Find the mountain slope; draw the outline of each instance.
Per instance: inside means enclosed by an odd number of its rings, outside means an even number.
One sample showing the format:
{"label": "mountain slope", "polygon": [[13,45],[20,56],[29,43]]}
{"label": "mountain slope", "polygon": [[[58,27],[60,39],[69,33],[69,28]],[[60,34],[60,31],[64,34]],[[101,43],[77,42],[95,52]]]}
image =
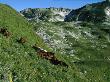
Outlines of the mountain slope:
{"label": "mountain slope", "polygon": [[[40,37],[36,35],[32,29],[32,25],[29,24],[20,14],[10,7],[8,5],[0,4],[0,29],[7,28],[8,32],[7,30],[6,33],[10,32],[11,34],[10,36],[6,37],[0,31],[0,81],[3,82],[11,82],[11,80],[14,82],[48,82],[63,81],[67,81],[69,76],[71,78],[75,73],[71,68],[67,69],[64,67],[59,66],[51,64],[48,60],[43,59],[40,57],[38,55],[32,47],[35,44],[40,47],[48,51],[51,51],[51,49],[50,49],[45,45],[43,41]],[[25,37],[27,38],[27,42],[23,44],[22,44],[17,41],[20,37]],[[61,55],[57,53],[56,55],[59,60],[65,60]],[[80,80],[81,80],[79,76],[78,78],[76,75],[74,76]],[[70,76],[70,73],[74,73],[72,74]]]}
{"label": "mountain slope", "polygon": [[[110,73],[109,71],[110,65],[109,67],[110,59],[110,41],[110,34],[109,36],[110,30],[110,25],[96,24],[87,23],[83,23],[83,22],[79,24],[78,22],[78,24],[74,22],[65,22],[67,23],[61,22],[43,22],[39,23],[34,23],[34,28],[37,34],[42,37],[47,44],[54,50],[52,51],[58,52],[58,50],[61,54],[66,56],[67,58],[65,59],[72,63],[70,65],[76,64],[75,65],[76,70],[77,68],[79,74],[77,75],[79,76],[85,80],[85,82],[89,82],[96,81],[96,82],[100,81],[105,82],[109,82],[109,77]],[[104,28],[107,27],[109,28]],[[70,82],[72,82],[71,80]],[[76,80],[75,82],[77,82]],[[79,80],[78,82],[80,82]]]}
{"label": "mountain slope", "polygon": [[[0,28],[7,28],[8,31],[11,32],[11,35],[7,37],[0,33],[0,81],[4,81],[7,82],[12,80],[14,82],[101,82],[109,82],[110,80],[110,70],[109,72],[110,67],[109,64],[110,64],[109,60],[110,58],[109,54],[110,52],[109,33],[108,29],[109,29],[110,26],[108,25],[105,27],[109,27],[105,29],[102,28],[106,25],[95,24],[89,23],[83,23],[70,22],[66,23],[66,22],[43,22],[36,23],[36,21],[31,20],[31,26],[29,22],[18,13],[10,7],[6,5],[0,4]],[[67,67],[63,67],[59,65],[54,65],[47,60],[44,59],[38,56],[38,55],[32,47],[35,43],[40,47],[48,51],[53,51],[56,53],[55,55],[58,59],[63,61],[67,63],[68,65],[68,69]],[[57,49],[54,45],[52,46],[48,45],[49,47],[45,44],[44,43],[45,42],[46,43],[44,35],[50,35],[48,36],[52,38],[49,40],[46,36],[47,41],[48,39],[51,43],[51,39],[55,40],[54,43],[57,40],[62,40],[58,42],[64,42],[62,45],[66,43],[70,49],[75,51],[74,53],[70,53],[69,49],[68,48],[66,54],[62,53],[64,51],[60,51],[63,50],[59,48],[57,51]],[[17,41],[20,37],[25,37],[27,38],[27,42],[22,44]],[[43,41],[40,37],[44,38],[44,42],[43,42]],[[34,31],[32,29],[34,25]],[[61,33],[65,33],[62,36]],[[57,46],[61,43],[57,44],[55,45]],[[33,32],[35,31],[37,34]],[[41,34],[46,33],[43,35]],[[58,54],[61,53],[63,54]]]}
{"label": "mountain slope", "polygon": [[[66,55],[75,56],[73,57],[86,60],[93,60],[93,59],[97,60],[101,59],[105,59],[109,57],[109,53],[106,52],[109,52],[110,47],[109,43],[110,39],[109,31],[110,33],[110,25],[100,25],[85,23],[81,23],[82,25],[69,22],[63,23],[65,22],[59,22],[51,23],[47,22],[43,22],[41,23],[36,23],[35,27],[36,33],[37,34],[42,37],[47,44],[56,52],[57,51],[61,51],[59,52]],[[83,24],[88,24],[85,26],[83,26]],[[105,26],[109,28],[104,28]]]}
{"label": "mountain slope", "polygon": [[110,18],[110,9],[109,5],[110,7],[110,2],[106,1],[101,2],[92,4],[88,4],[78,9],[72,11],[66,16],[65,21],[84,21],[98,23],[102,22],[107,21],[109,22]]}
{"label": "mountain slope", "polygon": [[[45,21],[39,22],[38,20],[38,24],[36,21],[30,21],[34,26],[34,30],[35,30],[37,35],[41,36],[47,44],[51,47],[54,52],[58,52],[67,57],[65,57],[68,62],[69,60],[69,64],[74,66],[75,70],[73,70],[77,72],[77,74],[75,74],[83,80],[76,81],[76,77],[65,82],[83,82],[84,79],[84,81],[85,82],[109,82],[110,80],[109,75],[110,77],[110,70],[109,72],[110,65],[109,67],[110,61],[110,24],[108,20],[110,18],[106,19],[105,16],[107,17],[103,11],[109,5],[105,2],[99,2],[101,3],[96,3],[82,7],[82,8],[75,10],[76,14],[75,13],[73,13],[74,9],[69,15],[67,15],[68,18],[67,22],[51,22]],[[78,12],[79,14],[81,11],[81,16],[78,16]],[[105,12],[109,12],[108,8]],[[91,17],[89,18],[86,16],[90,15]],[[98,9],[98,13],[96,12],[94,12],[97,11]],[[80,20],[78,19],[82,19],[83,20]],[[90,12],[90,13],[87,12],[91,11]],[[74,17],[74,14],[76,15]],[[72,20],[70,19],[73,18]],[[81,21],[83,22],[78,22]],[[93,12],[91,12],[92,10]],[[72,12],[73,14],[71,14]],[[94,13],[94,17],[93,15]],[[74,22],[71,22],[72,21]],[[105,23],[102,23],[103,22]]]}
{"label": "mountain slope", "polygon": [[[85,82],[87,81],[86,77],[81,75],[79,69],[77,69],[77,68],[73,62],[71,62],[74,58],[70,56],[62,55],[57,51],[55,55],[58,59],[63,61],[67,63],[68,65],[68,69],[67,67],[63,67],[59,65],[54,65],[47,60],[44,59],[38,56],[38,55],[34,49],[31,47],[35,44],[37,44],[37,46],[42,48],[48,51],[53,51],[48,47],[46,46],[41,38],[37,35],[36,35],[32,29],[33,27],[30,23],[26,21],[26,19],[21,16],[21,15],[8,5],[0,4],[0,81],[3,82],[55,82],[59,81],[68,82]],[[27,41],[24,43],[20,43],[18,40],[22,37],[26,37]],[[5,35],[3,30],[3,29],[7,29],[5,32],[6,33]]]}

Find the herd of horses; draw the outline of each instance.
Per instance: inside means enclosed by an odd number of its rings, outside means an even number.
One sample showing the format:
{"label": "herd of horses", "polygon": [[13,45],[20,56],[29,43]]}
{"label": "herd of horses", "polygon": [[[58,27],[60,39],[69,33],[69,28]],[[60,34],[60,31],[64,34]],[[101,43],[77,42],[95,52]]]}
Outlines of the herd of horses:
{"label": "herd of horses", "polygon": [[[39,47],[35,44],[32,48],[35,49],[35,50],[40,57],[50,61],[50,63],[55,64],[53,65],[58,65],[66,67],[68,67],[68,65],[64,62],[59,60],[55,57],[55,53],[51,52],[49,52]],[[7,37],[7,38],[11,36],[12,33],[7,30],[9,29],[5,28],[0,28],[0,34],[1,34],[6,37]],[[22,37],[20,38],[16,41],[22,44],[26,43],[27,42],[27,38],[26,37]]]}

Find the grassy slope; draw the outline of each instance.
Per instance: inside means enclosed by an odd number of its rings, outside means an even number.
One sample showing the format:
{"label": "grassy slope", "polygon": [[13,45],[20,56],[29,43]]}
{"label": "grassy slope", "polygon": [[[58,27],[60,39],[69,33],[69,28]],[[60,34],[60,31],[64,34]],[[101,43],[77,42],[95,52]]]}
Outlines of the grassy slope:
{"label": "grassy slope", "polygon": [[[57,82],[55,81],[65,82],[63,81],[67,82],[70,80],[71,82],[76,81],[81,81],[83,80],[79,77],[81,76],[77,76],[79,73],[73,70],[76,70],[72,64],[71,65],[68,69],[63,67],[57,66],[52,65],[50,62],[44,59],[42,59],[36,55],[36,53],[32,48],[32,44],[33,46],[36,42],[37,44],[37,45],[49,51],[51,50],[45,45],[40,37],[35,35],[32,31],[32,26],[18,13],[10,7],[6,5],[0,4],[0,28],[5,27],[12,33],[11,37],[7,38],[0,34],[0,81],[5,82],[7,82],[13,80],[13,82]],[[24,36],[28,38],[28,42],[23,45],[19,44],[16,40],[22,36]],[[65,61],[66,57],[65,59],[60,55],[56,54],[56,55],[60,60],[64,60]],[[74,75],[74,79],[73,77]]]}
{"label": "grassy slope", "polygon": [[[32,44],[33,45],[36,43],[41,47],[45,49],[49,50],[44,44],[42,40],[32,32],[32,26],[22,17],[16,11],[9,7],[5,5],[0,4],[0,27],[6,27],[6,25],[8,29],[12,34],[13,35],[9,38],[6,38],[2,35],[0,34],[0,68],[0,74],[2,78],[0,80],[3,81],[7,82],[9,80],[8,76],[10,73],[11,71],[13,79],[17,81],[14,82],[32,82],[41,81],[41,82],[46,80],[48,81],[55,80],[55,76],[56,78],[57,76],[58,75],[51,77],[52,68],[54,71],[53,73],[57,74],[57,67],[52,66],[48,61],[41,59],[37,56],[35,52],[32,48]],[[24,36],[28,38],[28,42],[26,44],[22,45],[16,42],[17,39],[21,37],[22,36]],[[43,75],[43,79],[42,77]],[[47,77],[45,76],[49,76]],[[49,77],[50,76],[50,79]]]}
{"label": "grassy slope", "polygon": [[[97,62],[99,63],[93,62],[89,62],[87,61],[83,63],[78,63],[74,64],[72,61],[74,60],[74,58],[70,56],[64,56],[57,54],[56,55],[59,59],[65,61],[69,66],[69,68],[59,67],[61,66],[55,66],[50,63],[48,61],[37,56],[35,52],[32,48],[32,45],[36,43],[41,47],[45,49],[50,50],[43,42],[41,38],[40,37],[35,35],[32,31],[32,26],[22,17],[14,10],[6,5],[0,4],[0,28],[8,26],[7,27],[10,32],[12,32],[12,36],[9,38],[7,38],[0,34],[0,81],[5,82],[7,82],[12,79],[13,81],[14,82],[57,82],[55,81],[62,82],[103,82],[108,82],[110,81],[109,74],[110,76],[109,66],[107,62]],[[16,42],[17,39],[21,37],[22,36],[24,36],[28,38],[28,42],[23,45],[20,44]],[[84,73],[86,69],[87,73]]]}
{"label": "grassy slope", "polygon": [[[70,57],[67,55],[73,55],[64,49],[67,47],[62,47],[62,49],[57,48],[56,45],[52,48],[62,52],[67,52],[66,55],[70,58],[66,58],[67,61],[69,61],[69,63],[73,64],[72,62],[77,60],[77,58],[79,58],[79,62],[75,63],[76,68],[78,72],[78,73],[82,74],[79,76],[84,76],[81,78],[83,78],[90,82],[105,82],[109,82],[110,78],[109,79],[110,74],[109,70],[110,66],[109,67],[110,61],[109,62],[110,53],[110,44],[106,38],[107,35],[108,34],[100,29],[103,28],[107,27],[105,24],[102,28],[101,25],[102,24],[92,24],[92,25],[88,23],[83,23],[81,24],[86,24],[80,26],[76,24],[70,22],[64,22],[66,23],[61,22],[53,23],[45,22],[43,23],[38,23],[35,25],[35,29],[38,33],[39,31],[39,29],[43,28],[44,32],[51,37],[52,37],[53,40],[59,40],[65,44],[70,44],[72,43],[72,47],[71,45],[69,45],[68,51],[70,48],[70,50],[74,49],[76,51],[72,54],[76,55],[72,57],[70,56]],[[60,36],[64,35],[60,33],[59,30],[62,29],[63,33],[66,33],[68,31],[72,33],[73,35],[77,35],[81,33],[81,36],[75,36],[80,38],[75,41],[75,38],[68,34],[68,33],[64,36],[62,37],[65,37],[64,39]],[[92,32],[96,32],[96,34],[95,35],[87,36],[85,32],[92,34],[90,33]],[[96,37],[98,36],[101,36],[101,38]],[[69,35],[70,36],[66,37],[65,36]],[[80,29],[77,27],[81,27]],[[57,33],[58,35],[58,36],[56,35]],[[65,41],[66,39],[66,43]]]}
{"label": "grassy slope", "polygon": [[[91,56],[90,60],[93,60],[95,57],[96,61],[98,59],[108,59],[106,58],[110,56],[109,55],[110,43],[109,43],[107,38],[106,38],[108,34],[108,33],[105,32],[100,29],[103,28],[107,27],[106,25],[102,27],[100,26],[102,25],[96,25],[94,24],[92,25],[88,23],[88,25],[86,26],[80,26],[80,25],[69,22],[53,22],[55,23],[49,22],[51,23],[47,22],[42,22],[44,23],[36,23],[35,29],[39,35],[43,35],[38,33],[40,32],[43,33],[48,36],[47,40],[49,38],[49,41],[46,41],[50,46],[52,42],[54,46],[53,49],[55,49],[61,52],[66,51],[64,52],[68,52],[65,54],[71,55],[71,53],[68,53],[73,49],[77,52],[73,52],[72,54],[74,54],[78,56],[79,56],[80,59],[86,59],[90,58],[87,56]],[[58,43],[54,41],[57,41],[58,40],[62,41],[57,44]],[[102,38],[98,38],[99,35]],[[49,37],[52,37],[51,40]],[[66,44],[67,44],[67,46],[63,45]],[[44,35],[44,37],[42,36],[44,39],[45,37]],[[62,45],[62,46],[60,45],[61,43]],[[84,24],[83,22],[82,24]],[[60,46],[62,47],[59,47]]]}

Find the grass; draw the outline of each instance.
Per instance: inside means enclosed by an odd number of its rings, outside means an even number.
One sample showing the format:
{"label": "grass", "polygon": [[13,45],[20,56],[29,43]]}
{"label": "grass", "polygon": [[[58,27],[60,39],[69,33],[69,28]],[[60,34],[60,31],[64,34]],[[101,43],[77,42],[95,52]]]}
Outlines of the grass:
{"label": "grass", "polygon": [[[50,62],[44,59],[40,58],[32,47],[35,43],[39,46],[49,51],[51,51],[51,49],[46,45],[45,44],[41,38],[35,34],[35,33],[32,29],[32,25],[27,22],[25,18],[24,18],[17,12],[10,7],[6,5],[0,4],[0,10],[1,8],[0,17],[0,28],[7,28],[9,32],[13,33],[12,34],[9,38],[7,38],[1,34],[0,35],[0,78],[1,76],[0,81],[5,82],[9,81],[18,82],[54,82],[58,81],[65,82],[63,81],[68,82],[69,79],[67,78],[72,78],[72,77],[74,73],[72,75],[71,72],[72,69],[68,68],[67,70],[66,68],[59,66],[55,66],[50,63]],[[21,36],[27,37],[27,42],[24,44],[23,45],[17,42],[17,39],[21,37],[23,37]],[[60,60],[66,60],[59,54],[57,55]],[[80,79],[79,77],[76,78]]]}
{"label": "grass", "polygon": [[[109,77],[110,74],[109,70],[108,69],[110,68],[109,65],[110,61],[107,59],[110,57],[109,52],[110,46],[108,41],[106,37],[107,35],[107,33],[101,30],[100,25],[98,24],[94,24],[88,23],[84,26],[81,26],[81,28],[78,28],[78,25],[75,24],[70,22],[52,22],[54,23],[48,22],[45,22],[41,23],[36,23],[35,27],[34,25],[36,31],[40,30],[39,29],[39,28],[43,28],[47,35],[51,36],[53,40],[56,39],[60,40],[61,41],[65,41],[65,38],[67,44],[71,44],[72,42],[72,46],[69,48],[63,48],[66,53],[65,53],[63,58],[67,61],[69,65],[73,65],[73,68],[76,68],[71,71],[77,71],[76,73],[78,77],[82,78],[86,82],[109,82],[109,78],[108,79],[105,77]],[[59,29],[63,29],[63,33],[66,33],[66,36],[63,40],[59,35]],[[67,31],[68,31],[74,34],[78,35],[79,33],[83,33],[79,36],[78,37],[80,38],[76,39],[76,38],[69,35]],[[75,51],[74,54],[76,56],[71,57],[72,54],[68,53],[73,49]],[[54,50],[56,48],[56,50],[61,52],[63,50],[57,48],[57,47],[53,47]],[[76,76],[74,80],[76,82],[83,82],[81,81],[76,80],[77,78]],[[89,36],[84,32],[87,32],[91,34],[91,36]],[[101,28],[104,28],[108,25],[106,25]],[[98,38],[99,34],[101,37],[102,38]],[[92,34],[92,32],[95,32],[95,34]],[[77,63],[72,63],[74,62],[79,62]],[[70,82],[74,81],[72,80],[70,80]],[[65,43],[65,42],[63,43],[64,45]],[[55,30],[55,34],[54,32]],[[77,59],[78,58],[80,59]],[[86,72],[88,73],[85,73]],[[106,75],[107,74],[109,75]]]}
{"label": "grass", "polygon": [[[90,45],[89,41],[90,40],[84,40],[86,39],[82,38],[82,35],[80,40],[78,43],[79,47],[75,47],[78,52],[74,54],[81,58],[78,60],[73,57],[66,54],[61,55],[59,51],[54,52],[57,54],[55,54],[58,59],[63,61],[67,63],[70,66],[67,68],[60,66],[53,65],[47,60],[40,58],[32,47],[35,43],[36,44],[40,47],[49,51],[52,51],[50,47],[46,45],[44,41],[37,35],[36,35],[34,30],[31,29],[33,29],[33,25],[32,25],[16,11],[10,7],[6,5],[0,4],[0,28],[6,28],[13,34],[8,38],[7,38],[1,34],[0,35],[0,82],[109,82],[110,80],[109,75],[110,77],[110,74],[109,67],[110,69],[109,62],[110,61],[106,62],[105,63],[103,58],[102,61],[103,62],[99,61],[98,62],[93,60],[89,61],[87,57],[88,56],[90,55],[95,59],[106,57],[109,57],[109,51],[110,47],[108,47],[105,49],[101,49],[102,55],[97,55],[98,51],[93,51],[94,49],[89,46],[93,44],[91,43]],[[21,37],[23,37],[21,36],[27,37],[27,42],[24,44],[23,45],[17,42],[17,39]],[[58,27],[61,28],[58,26],[65,26],[69,23],[65,23],[61,22],[63,23],[57,23]],[[48,26],[52,27],[50,26],[56,25],[56,23],[48,23]],[[98,45],[100,48],[100,45],[105,44],[100,41],[98,41],[102,44]],[[44,25],[39,23],[39,27]],[[71,42],[75,40],[70,38]],[[76,31],[78,30],[74,28]],[[87,73],[85,72],[86,70],[87,72]],[[73,63],[76,62],[78,63]]]}

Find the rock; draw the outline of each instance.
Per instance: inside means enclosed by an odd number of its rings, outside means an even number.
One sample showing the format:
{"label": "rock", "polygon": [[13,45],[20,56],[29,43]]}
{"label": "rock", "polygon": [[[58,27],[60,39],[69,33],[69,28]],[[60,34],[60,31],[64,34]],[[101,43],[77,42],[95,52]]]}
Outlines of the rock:
{"label": "rock", "polygon": [[52,7],[48,8],[40,8],[30,9],[32,8],[25,9],[19,12],[22,14],[23,14],[23,16],[27,18],[29,20],[33,20],[38,22],[41,21],[52,21],[50,22],[59,21],[64,21],[65,16],[69,14],[68,13],[72,10],[71,9],[61,8],[57,8]]}

